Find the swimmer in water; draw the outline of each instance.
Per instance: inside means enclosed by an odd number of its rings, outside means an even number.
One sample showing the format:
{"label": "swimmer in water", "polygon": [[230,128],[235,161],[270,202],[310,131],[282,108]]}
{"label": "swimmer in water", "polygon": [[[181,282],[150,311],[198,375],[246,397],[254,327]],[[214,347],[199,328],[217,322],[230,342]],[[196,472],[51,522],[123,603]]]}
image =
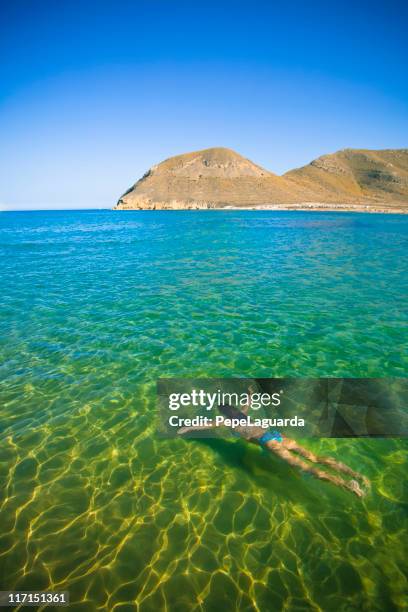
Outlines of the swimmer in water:
{"label": "swimmer in water", "polygon": [[[302,470],[321,480],[325,480],[354,493],[359,497],[364,497],[365,490],[360,487],[359,479],[367,490],[371,484],[368,479],[341,462],[333,458],[318,456],[291,439],[283,438],[279,432],[266,430],[260,427],[243,425],[234,427],[235,434],[251,443],[259,445],[268,451],[278,456],[292,466]],[[218,406],[221,414],[232,419],[246,419],[247,406],[242,412],[229,405]],[[178,430],[178,435],[211,429],[216,426],[210,426],[183,427]],[[335,473],[322,469],[317,465],[326,466]]]}

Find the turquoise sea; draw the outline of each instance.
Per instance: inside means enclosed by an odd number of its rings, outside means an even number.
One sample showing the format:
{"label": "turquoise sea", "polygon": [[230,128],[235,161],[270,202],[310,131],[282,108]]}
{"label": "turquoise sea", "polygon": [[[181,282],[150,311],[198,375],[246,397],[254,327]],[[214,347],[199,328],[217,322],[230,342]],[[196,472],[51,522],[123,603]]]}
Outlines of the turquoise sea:
{"label": "turquoise sea", "polygon": [[155,385],[158,377],[325,377],[405,377],[407,372],[408,216],[342,213],[242,211],[118,212],[102,211],[8,212],[0,213],[1,286],[0,355],[0,589],[69,590],[73,611],[178,611],[391,611],[407,609],[407,443],[397,439],[303,440],[311,450],[338,458],[372,479],[372,491],[364,500],[305,475],[239,440],[160,440],[155,434]]}

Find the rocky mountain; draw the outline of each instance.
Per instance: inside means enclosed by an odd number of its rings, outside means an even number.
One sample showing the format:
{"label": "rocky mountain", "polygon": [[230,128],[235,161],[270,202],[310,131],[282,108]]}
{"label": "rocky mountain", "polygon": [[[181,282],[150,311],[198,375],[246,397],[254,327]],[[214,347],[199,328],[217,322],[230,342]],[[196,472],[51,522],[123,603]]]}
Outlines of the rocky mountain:
{"label": "rocky mountain", "polygon": [[297,186],[301,185],[306,190],[313,190],[318,198],[324,201],[331,202],[345,201],[366,203],[375,202],[387,204],[404,204],[408,207],[408,149],[390,150],[364,150],[346,149],[336,153],[322,156],[301,168],[289,172],[283,175]]}
{"label": "rocky mountain", "polygon": [[278,207],[292,208],[307,207],[359,207],[408,208],[408,149],[376,151],[348,149],[318,158],[308,165],[279,176],[255,164],[232,150],[224,148],[212,148],[170,158],[153,167],[119,199],[115,209],[174,209]]}

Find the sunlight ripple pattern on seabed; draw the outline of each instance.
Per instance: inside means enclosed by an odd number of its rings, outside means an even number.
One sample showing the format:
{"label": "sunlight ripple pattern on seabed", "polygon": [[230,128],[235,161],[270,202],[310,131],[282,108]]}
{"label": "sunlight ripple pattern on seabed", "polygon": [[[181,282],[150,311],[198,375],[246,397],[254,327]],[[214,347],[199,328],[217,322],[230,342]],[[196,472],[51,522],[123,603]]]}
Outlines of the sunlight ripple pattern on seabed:
{"label": "sunlight ripple pattern on seabed", "polygon": [[158,377],[255,376],[405,376],[406,361],[408,217],[340,213],[228,212],[73,212],[1,213],[2,293],[0,332],[1,421],[0,470],[0,572],[3,589],[69,589],[72,610],[206,610],[397,610],[403,608],[406,589],[403,552],[407,534],[406,443],[401,440],[305,440],[305,444],[318,453],[336,456],[372,479],[372,493],[363,500],[296,472],[259,449],[231,440],[160,440],[155,437],[155,382]]}

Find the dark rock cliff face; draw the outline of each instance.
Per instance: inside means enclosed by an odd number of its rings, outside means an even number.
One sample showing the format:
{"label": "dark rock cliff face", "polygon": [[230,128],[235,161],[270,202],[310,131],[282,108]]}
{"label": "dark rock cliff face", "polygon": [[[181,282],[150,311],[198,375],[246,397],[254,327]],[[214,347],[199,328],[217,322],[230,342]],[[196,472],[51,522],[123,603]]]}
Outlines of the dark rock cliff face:
{"label": "dark rock cliff face", "polygon": [[331,155],[322,156],[307,166],[289,172],[279,177],[229,149],[221,148],[212,148],[170,158],[153,167],[133,186],[123,194],[116,205],[116,209],[191,209],[233,207],[248,207],[284,205],[294,206],[309,203],[336,203],[368,206],[380,203],[386,207],[394,205],[400,207],[408,206],[408,150],[365,151],[348,149]]}

